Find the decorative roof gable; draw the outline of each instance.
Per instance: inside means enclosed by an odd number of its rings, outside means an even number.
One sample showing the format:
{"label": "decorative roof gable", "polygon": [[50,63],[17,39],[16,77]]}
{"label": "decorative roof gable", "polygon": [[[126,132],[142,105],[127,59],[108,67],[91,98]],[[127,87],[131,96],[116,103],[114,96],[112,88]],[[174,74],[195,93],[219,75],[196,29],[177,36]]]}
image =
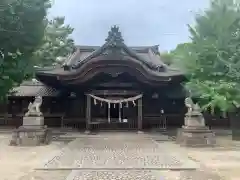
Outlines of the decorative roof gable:
{"label": "decorative roof gable", "polygon": [[[146,60],[142,57],[140,56],[131,49],[125,45],[124,40],[120,31],[119,32],[119,27],[115,26],[114,25],[108,33],[108,37],[104,40],[106,41],[104,45],[99,48],[91,53],[91,54],[84,59],[82,60],[77,61],[75,64],[71,65],[71,68],[64,68],[67,70],[73,69],[77,69],[83,64],[89,60],[97,57],[103,55],[108,55],[112,54],[117,55],[130,56],[130,57],[140,61],[140,62],[144,64],[151,69],[155,71],[161,71],[159,72],[165,71],[165,66],[162,62],[162,64],[155,64]],[[157,55],[154,52],[155,56]],[[160,58],[159,61],[160,63]]]}
{"label": "decorative roof gable", "polygon": [[108,43],[108,46],[113,48],[118,47],[120,47],[124,42],[124,38],[123,40],[122,35],[120,31],[119,32],[119,27],[115,26],[114,25],[108,33],[108,37],[104,40]]}

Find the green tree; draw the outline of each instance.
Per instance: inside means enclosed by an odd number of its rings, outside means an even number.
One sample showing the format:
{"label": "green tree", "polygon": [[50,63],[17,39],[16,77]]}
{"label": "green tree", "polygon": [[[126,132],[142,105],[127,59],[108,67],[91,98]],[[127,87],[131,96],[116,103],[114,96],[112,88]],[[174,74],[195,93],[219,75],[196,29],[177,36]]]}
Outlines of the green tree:
{"label": "green tree", "polygon": [[160,54],[160,58],[165,64],[170,65],[173,63],[174,59],[172,58],[174,58],[172,54],[168,52],[161,52]]}
{"label": "green tree", "polygon": [[64,60],[68,55],[74,51],[74,43],[73,39],[70,38],[71,33],[72,35],[73,29],[68,25],[64,25],[64,18],[62,17],[57,17],[52,20],[49,20],[46,29],[45,34],[43,40],[43,44],[35,53],[35,63],[36,65],[41,67],[48,66],[54,66],[58,64],[62,64]]}
{"label": "green tree", "polygon": [[3,99],[12,87],[19,84],[32,73],[33,69],[31,60],[34,52],[41,42],[44,34],[46,12],[50,5],[48,0],[1,0],[0,3],[0,52],[0,98]]}
{"label": "green tree", "polygon": [[189,80],[186,84],[187,89],[200,95],[198,101],[203,109],[210,109],[214,114],[214,109],[219,109],[223,112],[233,111],[240,106],[240,63],[239,59],[240,55],[240,4],[232,0],[216,0],[211,2],[210,8],[200,15],[196,16],[196,25],[193,27],[189,26],[192,42],[181,48],[181,53],[176,53],[184,66]]}
{"label": "green tree", "polygon": [[188,55],[184,53],[189,53],[188,48],[191,43],[183,43],[178,45],[177,46],[177,47],[173,50],[169,52],[164,52],[160,53],[160,57],[162,61],[166,64],[171,66],[175,66],[182,69],[186,68],[184,63],[183,65],[182,63],[182,59],[183,59]]}

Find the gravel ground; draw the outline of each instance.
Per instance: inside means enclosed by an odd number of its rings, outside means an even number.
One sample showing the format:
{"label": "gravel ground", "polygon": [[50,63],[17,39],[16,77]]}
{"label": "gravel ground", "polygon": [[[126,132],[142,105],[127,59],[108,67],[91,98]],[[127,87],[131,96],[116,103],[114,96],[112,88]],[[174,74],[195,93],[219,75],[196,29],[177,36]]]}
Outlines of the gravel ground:
{"label": "gravel ground", "polygon": [[44,159],[48,158],[49,154],[50,154],[58,150],[65,145],[62,144],[64,143],[55,143],[55,142],[50,145],[46,146],[32,147],[21,147],[9,146],[9,142],[11,138],[11,134],[9,133],[3,133],[5,134],[0,134],[0,174],[1,180],[17,180],[24,175],[29,172],[35,167],[39,165],[43,160]]}
{"label": "gravel ground", "polygon": [[[153,142],[147,135],[139,135],[128,133],[114,133],[99,135],[97,137],[91,136],[80,136],[75,140],[71,142],[66,146],[64,142],[54,142],[50,145],[46,146],[32,147],[16,147],[8,146],[11,134],[0,134],[0,170],[1,180],[87,180],[102,180],[106,179],[121,180],[198,180],[222,180],[222,178],[214,172],[207,166],[218,160],[213,148],[212,154],[207,150],[186,149],[182,148],[170,141],[164,136],[157,136],[158,143]],[[81,169],[75,170],[63,170],[61,169],[48,171],[38,170],[32,170],[43,165],[43,161],[47,162],[55,156],[55,164],[50,166],[56,167],[67,166],[73,166]],[[191,156],[205,166],[195,170],[187,170],[171,171],[167,168],[176,167],[183,167],[187,161],[191,162],[186,155]],[[235,157],[238,157],[237,152],[234,155],[233,151],[226,160],[235,162]],[[163,170],[150,169],[155,167],[167,167]],[[136,168],[146,167],[151,168],[147,170],[133,169]],[[190,163],[189,166],[193,166],[197,163]],[[224,150],[221,154],[224,156]],[[226,175],[228,171],[224,170]],[[98,169],[100,168],[107,168],[105,169]],[[238,169],[235,174],[239,171]]]}
{"label": "gravel ground", "polygon": [[34,171],[30,172],[23,176],[18,179],[19,180],[65,180],[71,172],[71,170],[62,170],[60,171]]}

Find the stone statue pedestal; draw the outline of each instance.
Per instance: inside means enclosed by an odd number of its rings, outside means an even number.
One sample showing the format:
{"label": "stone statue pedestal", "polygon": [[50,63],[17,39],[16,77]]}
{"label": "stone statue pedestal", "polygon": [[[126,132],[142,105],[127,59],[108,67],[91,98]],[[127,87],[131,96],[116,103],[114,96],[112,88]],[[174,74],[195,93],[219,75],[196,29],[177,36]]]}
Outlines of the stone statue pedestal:
{"label": "stone statue pedestal", "polygon": [[32,116],[27,116],[23,117],[23,125],[21,126],[17,129],[13,131],[12,140],[11,138],[10,145],[15,146],[36,146],[49,144],[51,142],[52,136],[51,130],[46,127],[48,126],[44,126],[44,118],[43,116],[39,116],[31,115]]}
{"label": "stone statue pedestal", "polygon": [[27,129],[36,128],[40,128],[44,127],[44,117],[42,116],[26,116],[24,117],[23,118],[23,126]]}
{"label": "stone statue pedestal", "polygon": [[185,117],[185,125],[181,127],[183,128],[178,129],[176,141],[178,143],[182,146],[191,147],[210,147],[215,145],[216,143],[215,135],[213,131],[212,131],[206,126],[205,125],[205,121],[203,116],[201,112],[193,112],[191,113],[187,113]]}

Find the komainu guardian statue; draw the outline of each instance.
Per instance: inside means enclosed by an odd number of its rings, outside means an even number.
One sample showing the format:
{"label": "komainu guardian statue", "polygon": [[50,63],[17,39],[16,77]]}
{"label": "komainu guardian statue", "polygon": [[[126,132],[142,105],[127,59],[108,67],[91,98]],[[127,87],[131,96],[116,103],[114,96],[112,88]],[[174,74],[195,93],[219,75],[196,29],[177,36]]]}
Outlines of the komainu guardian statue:
{"label": "komainu guardian statue", "polygon": [[185,98],[185,105],[188,109],[187,113],[185,115],[184,124],[182,128],[178,129],[176,140],[181,146],[194,147],[213,147],[216,143],[215,135],[213,131],[209,129],[210,128],[206,126],[204,116],[203,116],[201,107],[196,103],[196,105],[190,97]]}
{"label": "komainu guardian statue", "polygon": [[185,105],[188,109],[188,112],[187,113],[191,114],[194,108],[194,104],[191,98],[189,97],[188,96],[185,100]]}
{"label": "komainu guardian statue", "polygon": [[35,96],[35,99],[33,103],[31,101],[28,106],[28,112],[24,115],[27,116],[42,116],[42,112],[41,112],[40,108],[42,104],[42,98],[41,96],[37,96],[36,98]]}
{"label": "komainu guardian statue", "polygon": [[195,113],[200,114],[201,113],[201,109],[198,103],[194,104],[192,99],[189,97],[188,96],[185,100],[185,105],[188,109],[188,110],[187,114],[190,115],[194,114],[192,113],[197,114]]}

